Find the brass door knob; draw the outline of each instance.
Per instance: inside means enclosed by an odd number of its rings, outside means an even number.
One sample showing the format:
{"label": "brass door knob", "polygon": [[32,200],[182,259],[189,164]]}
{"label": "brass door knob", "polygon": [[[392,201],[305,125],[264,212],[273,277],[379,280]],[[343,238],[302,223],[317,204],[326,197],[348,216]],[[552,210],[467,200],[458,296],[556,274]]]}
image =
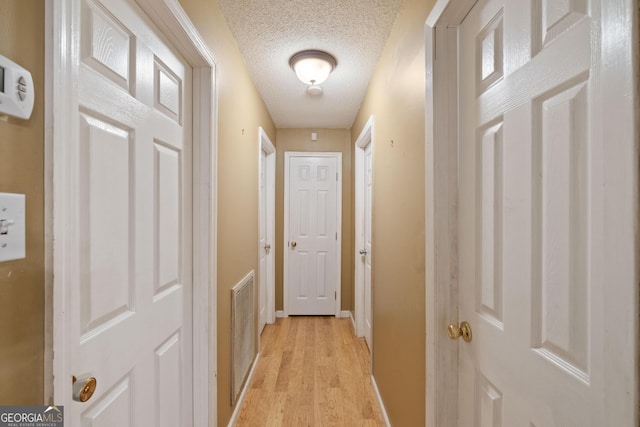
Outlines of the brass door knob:
{"label": "brass door knob", "polygon": [[93,395],[95,391],[97,384],[97,380],[93,377],[88,377],[77,379],[74,375],[73,380],[73,400],[80,402],[85,402],[89,400]]}
{"label": "brass door knob", "polygon": [[464,321],[458,326],[451,323],[448,327],[448,333],[449,337],[453,340],[462,337],[465,342],[470,342],[472,339],[472,331],[470,326],[468,322]]}
{"label": "brass door knob", "polygon": [[294,241],[291,242],[291,247],[294,248],[297,246],[297,243]]}

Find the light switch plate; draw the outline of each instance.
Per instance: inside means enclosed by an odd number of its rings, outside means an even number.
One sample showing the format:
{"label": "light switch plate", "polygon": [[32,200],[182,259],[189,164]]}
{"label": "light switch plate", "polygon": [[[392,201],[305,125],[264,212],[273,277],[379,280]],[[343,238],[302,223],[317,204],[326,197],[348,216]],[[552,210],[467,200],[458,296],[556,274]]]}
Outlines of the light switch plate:
{"label": "light switch plate", "polygon": [[26,258],[25,207],[25,194],[0,193],[0,224],[4,219],[5,223],[12,222],[12,224],[5,227],[6,235],[0,230],[0,262]]}

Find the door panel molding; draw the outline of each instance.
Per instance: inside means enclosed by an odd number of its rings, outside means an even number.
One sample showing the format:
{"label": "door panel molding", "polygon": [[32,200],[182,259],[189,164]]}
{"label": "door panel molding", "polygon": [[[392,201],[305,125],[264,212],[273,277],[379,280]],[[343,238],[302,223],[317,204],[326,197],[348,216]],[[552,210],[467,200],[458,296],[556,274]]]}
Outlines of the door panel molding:
{"label": "door panel molding", "polygon": [[288,316],[290,312],[289,295],[289,288],[290,284],[289,273],[289,256],[290,226],[289,210],[290,194],[289,186],[290,182],[290,164],[291,158],[298,157],[333,158],[337,159],[336,216],[336,265],[335,280],[336,286],[335,293],[335,317],[341,317],[341,257],[342,235],[342,152],[285,152],[284,203],[284,227],[283,250],[284,254],[283,259],[283,316]]}

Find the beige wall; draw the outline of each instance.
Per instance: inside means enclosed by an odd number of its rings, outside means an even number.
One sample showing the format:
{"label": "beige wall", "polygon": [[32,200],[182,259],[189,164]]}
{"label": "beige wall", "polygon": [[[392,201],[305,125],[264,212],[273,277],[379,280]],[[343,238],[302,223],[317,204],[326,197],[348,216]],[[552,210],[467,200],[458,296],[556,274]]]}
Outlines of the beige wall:
{"label": "beige wall", "polygon": [[0,358],[0,405],[35,405],[44,404],[44,176],[44,1],[2,0],[0,4],[0,53],[31,71],[35,88],[35,104],[33,114],[29,120],[9,119],[0,121],[0,192],[19,193],[26,194],[26,259],[0,263]]}
{"label": "beige wall", "polygon": [[373,373],[393,425],[404,426],[425,425],[425,310],[424,183],[424,114],[425,94],[424,53],[424,23],[434,1],[407,0],[396,22],[369,86],[366,96],[352,128],[352,141],[356,139],[371,114],[375,120],[373,223]]}
{"label": "beige wall", "polygon": [[234,409],[230,403],[230,322],[231,318],[230,307],[231,288],[251,270],[257,271],[258,241],[258,161],[259,157],[258,128],[262,126],[272,141],[275,141],[275,128],[268,112],[249,76],[235,41],[215,1],[189,0],[179,0],[207,44],[216,61],[218,76],[218,256],[217,322],[218,368],[218,425],[226,426]]}
{"label": "beige wall", "polygon": [[[342,152],[342,157],[342,259],[341,274],[342,278],[341,291],[341,309],[353,311],[352,296],[353,282],[352,278],[353,260],[353,232],[352,211],[353,207],[352,190],[352,168],[351,131],[346,129],[278,129],[276,140],[277,151],[276,158],[276,270],[275,274],[276,300],[276,310],[283,310],[283,251],[286,245],[283,241],[284,227],[284,153],[288,151],[311,152]],[[319,140],[311,142],[311,132],[316,132]]]}

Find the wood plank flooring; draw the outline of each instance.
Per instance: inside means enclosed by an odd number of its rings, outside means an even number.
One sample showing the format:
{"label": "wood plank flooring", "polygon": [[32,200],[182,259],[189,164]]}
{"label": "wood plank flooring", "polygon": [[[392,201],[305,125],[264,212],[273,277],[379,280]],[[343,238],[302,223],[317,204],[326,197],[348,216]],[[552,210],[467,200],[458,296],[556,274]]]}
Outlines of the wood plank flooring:
{"label": "wood plank flooring", "polygon": [[261,356],[240,412],[237,427],[253,427],[260,426],[279,427],[384,426],[380,410],[370,380],[370,369],[369,352],[364,340],[354,336],[350,319],[340,319],[333,317],[289,317],[276,320],[275,324],[266,326],[261,336]]}

